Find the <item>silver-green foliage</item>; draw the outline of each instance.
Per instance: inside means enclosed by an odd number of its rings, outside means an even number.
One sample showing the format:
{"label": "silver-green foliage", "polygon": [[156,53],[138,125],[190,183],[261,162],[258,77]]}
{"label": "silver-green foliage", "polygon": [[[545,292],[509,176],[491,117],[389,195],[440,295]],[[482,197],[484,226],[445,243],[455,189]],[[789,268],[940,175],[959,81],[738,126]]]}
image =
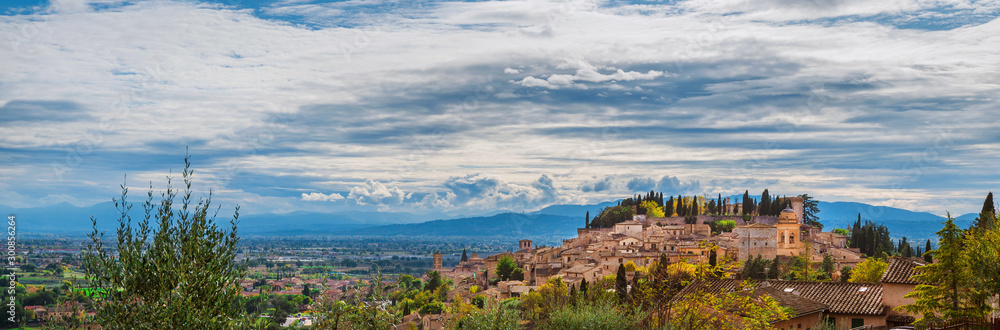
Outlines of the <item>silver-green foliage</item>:
{"label": "silver-green foliage", "polygon": [[485,330],[518,330],[524,328],[520,325],[521,321],[521,312],[516,308],[511,308],[496,304],[488,304],[485,309],[478,310],[463,317],[449,326],[450,329]]}
{"label": "silver-green foliage", "polygon": [[539,325],[539,329],[563,330],[576,329],[611,330],[630,329],[637,328],[645,315],[638,309],[630,310],[617,306],[611,300],[598,300],[596,301],[584,301],[575,306],[569,305],[563,306],[552,313],[547,321]]}
{"label": "silver-green foliage", "polygon": [[251,327],[239,301],[239,281],[247,271],[235,260],[238,239],[237,232],[238,206],[229,224],[229,231],[224,230],[215,223],[218,207],[211,213],[211,193],[195,202],[191,188],[193,172],[190,168],[189,157],[185,157],[185,167],[183,173],[184,186],[179,205],[174,205],[178,192],[170,186],[171,177],[167,178],[167,189],[155,202],[151,184],[143,208],[146,216],[135,224],[129,213],[132,204],[127,201],[128,188],[123,183],[121,198],[113,200],[120,215],[113,249],[105,246],[104,233],[97,230],[97,218],[91,218],[93,230],[90,235],[91,241],[84,254],[86,275],[92,287],[108,293],[104,298],[96,302],[96,320],[106,329],[231,329]]}

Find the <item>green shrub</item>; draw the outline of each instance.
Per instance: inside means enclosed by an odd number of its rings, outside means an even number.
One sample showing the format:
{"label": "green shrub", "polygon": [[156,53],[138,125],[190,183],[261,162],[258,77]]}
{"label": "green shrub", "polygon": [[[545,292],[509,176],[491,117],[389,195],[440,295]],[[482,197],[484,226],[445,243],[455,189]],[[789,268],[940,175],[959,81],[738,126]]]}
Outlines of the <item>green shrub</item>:
{"label": "green shrub", "polygon": [[568,305],[562,307],[551,313],[547,321],[540,324],[538,328],[544,330],[551,329],[555,330],[570,329],[615,330],[637,328],[644,314],[637,310],[620,310],[612,301],[595,301],[593,302],[584,302],[576,306]]}

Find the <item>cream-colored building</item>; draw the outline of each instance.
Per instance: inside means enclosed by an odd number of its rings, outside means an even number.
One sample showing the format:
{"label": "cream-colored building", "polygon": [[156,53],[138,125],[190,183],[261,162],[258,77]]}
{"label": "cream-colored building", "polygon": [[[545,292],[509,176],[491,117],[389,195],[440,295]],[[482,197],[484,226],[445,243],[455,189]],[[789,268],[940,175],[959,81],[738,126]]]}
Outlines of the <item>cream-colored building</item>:
{"label": "cream-colored building", "polygon": [[797,212],[790,208],[787,208],[780,213],[778,222],[775,226],[777,229],[777,255],[792,256],[799,255],[804,247],[801,240],[801,224],[797,216]]}

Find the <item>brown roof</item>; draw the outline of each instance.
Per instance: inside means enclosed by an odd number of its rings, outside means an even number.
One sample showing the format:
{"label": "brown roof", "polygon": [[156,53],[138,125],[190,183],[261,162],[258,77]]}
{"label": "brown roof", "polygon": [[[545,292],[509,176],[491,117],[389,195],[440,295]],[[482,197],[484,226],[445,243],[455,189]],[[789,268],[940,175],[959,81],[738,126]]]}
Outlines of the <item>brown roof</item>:
{"label": "brown roof", "polygon": [[824,311],[829,309],[829,305],[802,297],[793,293],[788,293],[773,287],[769,287],[767,288],[759,288],[756,292],[760,294],[766,294],[770,296],[780,303],[782,306],[791,308],[796,313],[789,318],[793,318]]}
{"label": "brown roof", "polygon": [[907,324],[915,322],[915,317],[908,315],[899,313],[895,311],[890,311],[887,317],[886,321],[896,323],[903,323]]}
{"label": "brown roof", "polygon": [[882,288],[881,283],[857,283],[823,282],[781,281],[769,281],[771,285],[784,290],[791,289],[799,292],[801,296],[830,305],[830,313],[873,315],[884,315],[887,309],[882,303]]}
{"label": "brown roof", "polygon": [[[773,298],[783,307],[791,308],[794,313],[790,318],[793,318],[824,311],[830,307],[827,304],[821,303],[791,292],[786,292],[782,289],[774,287],[759,287],[754,290],[754,295],[767,295]],[[706,293],[713,293],[732,292],[740,289],[742,281],[729,279],[718,280],[698,281],[691,284],[686,287],[672,299],[676,300],[685,295],[693,293],[700,288],[704,288]],[[750,282],[752,287],[756,283]]]}
{"label": "brown roof", "polygon": [[[881,283],[851,283],[829,282],[781,281],[772,280],[768,281],[746,281],[760,287],[772,287],[776,290],[791,293],[816,302],[828,305],[830,313],[863,315],[885,315],[887,309],[882,303],[882,288]],[[740,280],[713,280],[705,282],[708,284],[707,290],[711,292],[720,292],[724,290],[736,290],[739,286]],[[680,292],[689,291],[691,285]]]}
{"label": "brown roof", "polygon": [[923,259],[915,258],[910,258],[894,257],[889,259],[889,264],[880,281],[884,283],[909,284],[919,284],[915,281],[911,280],[911,277],[914,273],[914,268],[928,264]]}
{"label": "brown roof", "polygon": [[576,266],[563,271],[569,273],[583,273],[591,270],[597,267],[593,265],[579,265],[581,266]]}

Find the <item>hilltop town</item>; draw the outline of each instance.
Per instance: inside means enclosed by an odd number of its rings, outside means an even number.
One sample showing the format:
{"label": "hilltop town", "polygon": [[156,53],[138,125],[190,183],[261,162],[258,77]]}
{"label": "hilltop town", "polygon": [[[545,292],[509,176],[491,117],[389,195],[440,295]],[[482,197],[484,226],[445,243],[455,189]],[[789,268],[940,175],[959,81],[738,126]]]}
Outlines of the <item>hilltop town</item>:
{"label": "hilltop town", "polygon": [[[453,268],[442,268],[441,253],[434,253],[434,271],[456,283],[453,291],[462,294],[466,300],[482,294],[497,301],[519,297],[538,290],[552,278],[558,278],[569,287],[575,289],[618,276],[619,267],[630,269],[649,267],[658,262],[695,264],[714,263],[724,259],[733,260],[738,266],[730,278],[715,279],[687,286],[682,292],[695,292],[695,287],[710,288],[716,291],[737,290],[745,279],[795,313],[789,319],[770,324],[775,328],[807,328],[826,323],[837,329],[865,327],[880,328],[908,325],[920,315],[898,311],[897,307],[913,303],[914,298],[903,298],[919,283],[909,278],[917,267],[929,264],[924,259],[895,256],[885,261],[888,265],[878,280],[871,283],[851,283],[841,280],[841,270],[850,270],[867,259],[858,248],[848,248],[848,236],[803,223],[803,197],[781,198],[786,207],[776,216],[707,215],[655,217],[640,214],[607,228],[578,228],[576,237],[564,240],[561,246],[535,246],[531,240],[519,240],[517,250],[493,255],[483,258],[474,253],[463,256],[460,263]],[[825,281],[789,281],[777,278],[745,278],[744,268],[755,260],[774,260],[784,264],[791,259],[805,257],[818,269],[824,261],[833,264]],[[502,279],[495,271],[504,260],[516,262],[515,275]],[[736,226],[730,231],[713,231],[711,223],[731,220]],[[740,214],[741,203],[731,204],[726,200],[727,214]],[[445,324],[434,317],[424,316],[423,325],[430,326]],[[473,287],[488,288],[478,293]],[[630,281],[635,272],[627,271]]]}

